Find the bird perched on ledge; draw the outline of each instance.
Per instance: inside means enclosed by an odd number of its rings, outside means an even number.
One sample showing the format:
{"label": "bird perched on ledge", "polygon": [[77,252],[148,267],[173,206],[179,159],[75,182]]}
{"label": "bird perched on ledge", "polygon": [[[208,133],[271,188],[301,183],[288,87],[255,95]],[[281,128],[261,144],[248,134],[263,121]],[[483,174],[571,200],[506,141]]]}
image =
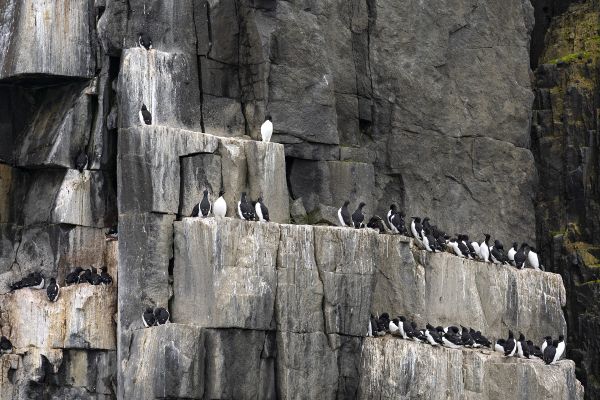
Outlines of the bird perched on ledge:
{"label": "bird perched on ledge", "polygon": [[270,142],[271,136],[272,138],[273,128],[272,119],[270,115],[267,115],[261,127],[261,135],[262,141],[266,143]]}

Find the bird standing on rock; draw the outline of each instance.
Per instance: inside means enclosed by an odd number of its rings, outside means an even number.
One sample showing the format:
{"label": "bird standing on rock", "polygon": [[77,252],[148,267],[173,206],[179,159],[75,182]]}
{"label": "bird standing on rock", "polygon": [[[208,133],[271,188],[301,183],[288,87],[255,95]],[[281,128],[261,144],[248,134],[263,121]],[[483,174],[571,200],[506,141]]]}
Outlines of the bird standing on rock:
{"label": "bird standing on rock", "polygon": [[364,228],[364,219],[365,219],[364,215],[362,211],[363,207],[366,205],[364,202],[360,202],[359,206],[358,207],[352,215],[352,220],[354,227],[358,229],[360,228]]}
{"label": "bird standing on rock", "polygon": [[79,279],[80,279],[79,275],[84,270],[80,267],[77,267],[65,277],[65,283],[67,286],[70,285],[79,283]]}
{"label": "bird standing on rock", "polygon": [[556,349],[555,355],[552,362],[553,364],[560,360],[565,350],[566,345],[565,344],[563,335],[559,335],[559,337],[556,347],[555,345]]}
{"label": "bird standing on rock", "polygon": [[203,196],[202,200],[198,203],[197,203],[192,212],[191,217],[200,217],[198,216],[206,217],[208,216],[211,210],[211,205],[210,201],[208,197],[208,190],[205,189],[203,192]]}
{"label": "bird standing on rock", "polygon": [[265,116],[265,120],[261,126],[261,135],[262,141],[266,143],[270,142],[271,136],[272,138],[273,128],[272,119],[270,115]]}
{"label": "bird standing on rock", "polygon": [[142,319],[143,323],[146,328],[153,326],[156,324],[156,319],[152,308],[148,307],[143,313],[142,315]]}
{"label": "bird standing on rock", "polygon": [[46,290],[48,299],[52,302],[56,302],[59,296],[60,292],[60,287],[57,283],[55,278],[51,278],[48,286]]}
{"label": "bird standing on rock", "polygon": [[515,255],[515,266],[519,269],[523,269],[527,257],[525,252],[528,246],[527,243],[522,243],[521,247],[520,248]]}
{"label": "bird standing on rock", "polygon": [[243,219],[249,221],[254,221],[255,219],[255,211],[251,204],[247,201],[246,194],[246,192],[242,192],[241,197],[241,199],[238,203],[238,213],[241,219]]}
{"label": "bird standing on rock", "polygon": [[225,217],[227,210],[227,205],[225,200],[223,196],[225,193],[225,191],[221,189],[219,194],[219,198],[214,202],[213,207],[213,213],[215,217]]}
{"label": "bird standing on rock", "polygon": [[170,314],[169,311],[162,307],[159,307],[154,310],[154,315],[156,322],[157,325],[161,325],[164,324],[169,323]]}
{"label": "bird standing on rock", "polygon": [[533,269],[540,270],[540,267],[538,255],[536,252],[534,247],[530,247],[529,252],[527,254],[527,261],[528,263]]}
{"label": "bird standing on rock", "polygon": [[81,173],[83,172],[86,167],[88,163],[88,158],[87,153],[83,149],[77,156],[75,162],[76,169]]}
{"label": "bird standing on rock", "polygon": [[138,40],[138,45],[143,48],[147,50],[149,50],[153,48],[152,43],[152,41],[149,35],[145,33],[140,33]]}
{"label": "bird standing on rock", "polygon": [[518,244],[517,242],[513,242],[512,246],[509,250],[507,256],[509,264],[515,266],[515,261],[514,259],[518,249]]}
{"label": "bird standing on rock", "polygon": [[11,341],[6,337],[1,335],[0,340],[0,353],[4,354],[8,354],[12,352],[13,348]]}
{"label": "bird standing on rock", "polygon": [[268,222],[270,221],[268,208],[264,205],[262,196],[260,196],[257,201],[255,208],[256,215],[258,216],[260,222]]}
{"label": "bird standing on rock", "polygon": [[152,123],[152,115],[148,110],[145,104],[142,104],[141,111],[140,109],[139,115],[140,121],[142,125],[151,125]]}
{"label": "bird standing on rock", "polygon": [[516,342],[513,332],[509,329],[509,337],[506,341],[504,345],[504,355],[508,357],[513,357],[517,349]]}
{"label": "bird standing on rock", "polygon": [[390,207],[390,209],[387,214],[387,218],[388,224],[393,233],[399,233],[397,228],[396,228],[392,222],[392,218],[397,212],[397,208],[396,204],[391,204]]}
{"label": "bird standing on rock", "polygon": [[340,223],[341,226],[345,227],[352,226],[352,220],[348,207],[350,203],[350,201],[346,200],[340,209],[338,209],[338,219]]}
{"label": "bird standing on rock", "polygon": [[488,243],[490,239],[490,235],[488,234],[484,234],[485,238],[483,242],[480,243],[480,252],[482,260],[487,263],[489,260],[490,252]]}

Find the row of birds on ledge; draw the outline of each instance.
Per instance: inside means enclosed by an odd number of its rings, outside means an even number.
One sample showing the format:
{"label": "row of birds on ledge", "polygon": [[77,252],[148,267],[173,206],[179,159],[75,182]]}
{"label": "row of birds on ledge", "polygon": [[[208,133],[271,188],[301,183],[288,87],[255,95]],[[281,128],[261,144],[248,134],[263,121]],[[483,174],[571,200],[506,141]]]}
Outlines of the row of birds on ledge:
{"label": "row of birds on ledge", "polygon": [[[540,270],[539,258],[534,247],[530,247],[527,243],[522,243],[520,247],[517,242],[513,243],[511,248],[506,252],[501,241],[495,240],[493,246],[489,243],[491,238],[490,234],[484,234],[484,239],[480,242],[469,240],[469,236],[465,234],[456,234],[456,237],[452,237],[430,223],[430,218],[411,217],[410,234],[406,227],[405,215],[402,211],[398,211],[397,205],[392,204],[387,214],[387,219],[389,230],[384,226],[383,219],[375,214],[365,226],[377,230],[381,233],[394,233],[413,237],[416,244],[420,249],[432,252],[449,252],[459,257],[497,264],[511,265],[521,269],[528,265],[535,269]],[[340,225],[344,227],[351,227],[359,229],[365,227],[363,209],[366,204],[362,201],[352,215],[348,208],[350,203],[347,199],[337,213]]]}
{"label": "row of birds on ledge", "polygon": [[[241,198],[237,205],[237,209],[239,218],[244,220],[251,221],[269,222],[270,220],[268,209],[264,203],[262,196],[259,196],[256,202],[248,200],[246,192],[241,192]],[[200,202],[195,205],[190,216],[193,217],[208,217],[211,213],[217,217],[225,217],[227,210],[227,205],[223,196],[226,192],[221,189],[218,199],[211,203],[208,190],[203,190],[203,197]]]}
{"label": "row of birds on ledge", "polygon": [[[82,283],[88,283],[92,285],[108,285],[112,284],[112,277],[108,274],[106,266],[99,270],[94,267],[87,269],[78,267],[65,276],[65,285],[67,286]],[[29,288],[37,290],[42,290],[45,286],[45,280],[42,274],[36,271],[30,273],[20,280],[10,285],[10,290],[13,291],[25,288]],[[60,287],[55,278],[50,278],[46,291],[49,301],[54,302],[58,300],[60,293]]]}
{"label": "row of birds on ledge", "polygon": [[[492,342],[479,332],[471,328],[452,326],[444,327],[440,326],[434,327],[428,323],[425,328],[418,329],[416,322],[410,322],[403,316],[391,319],[388,313],[384,313],[378,318],[371,315],[368,328],[367,337],[380,337],[388,334],[405,339],[428,344],[432,346],[443,346],[451,349],[492,347]],[[563,335],[560,335],[558,340],[553,341],[551,336],[545,337],[541,347],[536,346],[521,333],[517,341],[510,329],[508,339],[498,339],[494,345],[494,350],[503,354],[507,357],[516,357],[525,358],[536,357],[541,359],[547,364],[555,364],[564,354],[566,346]]]}

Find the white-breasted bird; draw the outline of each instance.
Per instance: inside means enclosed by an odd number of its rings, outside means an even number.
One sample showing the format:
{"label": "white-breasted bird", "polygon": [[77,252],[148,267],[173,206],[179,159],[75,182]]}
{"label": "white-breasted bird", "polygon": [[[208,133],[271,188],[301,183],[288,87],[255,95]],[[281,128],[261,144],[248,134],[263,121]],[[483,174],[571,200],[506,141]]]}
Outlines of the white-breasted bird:
{"label": "white-breasted bird", "polygon": [[265,120],[261,126],[261,137],[263,142],[270,142],[271,137],[273,132],[273,128],[272,119],[270,115],[266,115]]}

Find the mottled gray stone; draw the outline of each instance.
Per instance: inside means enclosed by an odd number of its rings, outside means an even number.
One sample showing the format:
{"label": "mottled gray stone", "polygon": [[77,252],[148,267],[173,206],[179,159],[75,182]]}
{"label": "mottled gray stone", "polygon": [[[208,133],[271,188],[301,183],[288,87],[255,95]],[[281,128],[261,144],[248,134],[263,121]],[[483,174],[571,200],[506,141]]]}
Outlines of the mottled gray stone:
{"label": "mottled gray stone", "polygon": [[302,201],[302,198],[299,198],[295,200],[290,199],[290,214],[291,222],[297,224],[307,224],[307,214]]}
{"label": "mottled gray stone", "polygon": [[316,225],[322,224],[336,226],[340,225],[338,214],[339,206],[338,208],[321,204],[317,204],[313,210],[308,214],[307,219],[308,223]]}
{"label": "mottled gray stone", "polygon": [[119,128],[128,128],[140,125],[139,112],[144,103],[152,115],[152,125],[159,125],[200,130],[200,98],[198,82],[197,63],[195,57],[178,53],[167,53],[155,50],[147,51],[142,47],[125,49],[122,56],[118,81],[119,109]]}
{"label": "mottled gray stone", "polygon": [[0,68],[0,79],[25,74],[46,74],[85,78],[90,78],[94,75],[95,65],[91,31],[93,22],[93,11],[87,0],[75,0],[65,4],[48,0],[9,0],[0,5]]}
{"label": "mottled gray stone", "polygon": [[245,134],[245,123],[241,104],[239,100],[233,99],[226,97],[220,97],[204,94],[202,105],[202,112],[205,128],[209,132],[218,136],[231,137],[241,136]]}
{"label": "mottled gray stone", "polygon": [[219,196],[219,192],[222,187],[222,176],[221,157],[214,154],[198,154],[181,158],[182,188],[180,210],[179,214],[187,216],[190,216],[193,208],[203,197],[203,192],[205,189],[209,191],[209,200],[213,203]]}
{"label": "mottled gray stone", "polygon": [[187,218],[175,224],[175,264],[173,272],[174,276],[173,321],[180,323],[194,324],[199,326],[220,328],[231,327],[268,330],[274,328],[274,306],[276,290],[276,274],[275,269],[279,236],[279,225],[270,223],[250,222],[226,218]]}
{"label": "mottled gray stone", "polygon": [[482,352],[477,350],[453,350],[445,348],[436,348],[426,345],[394,338],[382,339],[367,338],[364,343],[362,363],[362,374],[357,399],[389,398],[412,399],[477,399],[498,400],[511,398],[583,400],[583,388],[575,377],[575,367],[572,360],[561,360],[556,366],[548,366],[538,359],[530,359],[506,358],[499,353]]}

